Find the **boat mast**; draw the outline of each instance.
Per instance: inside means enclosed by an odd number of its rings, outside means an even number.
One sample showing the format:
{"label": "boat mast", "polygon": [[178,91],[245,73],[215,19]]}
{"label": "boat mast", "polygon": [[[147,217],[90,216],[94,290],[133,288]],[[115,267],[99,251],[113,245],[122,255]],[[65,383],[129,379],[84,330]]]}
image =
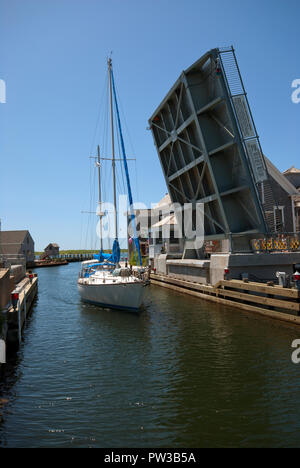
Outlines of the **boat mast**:
{"label": "boat mast", "polygon": [[114,207],[115,225],[115,239],[119,238],[118,237],[117,213],[116,187],[116,182],[115,163],[115,159],[114,136],[114,130],[113,111],[112,88],[112,61],[110,57],[108,60],[109,82],[110,107],[111,132],[112,157],[113,182]]}
{"label": "boat mast", "polygon": [[99,211],[100,231],[100,247],[101,251],[103,251],[103,247],[102,228],[102,206],[101,187],[101,177],[100,154],[100,148],[98,144],[97,149],[97,161],[98,175],[98,179],[99,199]]}

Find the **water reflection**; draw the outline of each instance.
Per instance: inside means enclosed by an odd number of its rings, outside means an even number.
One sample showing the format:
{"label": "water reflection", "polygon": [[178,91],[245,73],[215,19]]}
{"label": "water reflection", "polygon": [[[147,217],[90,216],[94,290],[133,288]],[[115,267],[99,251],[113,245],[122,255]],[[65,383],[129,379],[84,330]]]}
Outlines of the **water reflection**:
{"label": "water reflection", "polygon": [[83,303],[77,294],[76,281],[79,265],[74,263],[67,266],[39,270],[39,296],[24,334],[24,342],[15,360],[7,368],[0,384],[0,397],[9,398],[9,404],[3,408],[3,420],[0,424],[0,446],[15,447],[137,447],[294,446],[299,444],[299,422],[298,397],[299,367],[291,363],[291,341],[300,336],[296,328],[289,328],[270,320],[264,320],[161,288],[150,286],[146,293],[146,308],[139,315],[104,309]]}

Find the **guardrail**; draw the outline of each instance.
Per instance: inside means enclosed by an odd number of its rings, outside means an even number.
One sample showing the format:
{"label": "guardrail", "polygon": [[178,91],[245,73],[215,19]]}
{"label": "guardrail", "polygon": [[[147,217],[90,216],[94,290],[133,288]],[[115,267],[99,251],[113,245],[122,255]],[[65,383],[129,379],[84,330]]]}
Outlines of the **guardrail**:
{"label": "guardrail", "polygon": [[268,236],[264,238],[258,239],[254,239],[251,241],[251,245],[253,252],[293,252],[300,251],[300,233],[289,233],[285,234],[280,234]]}
{"label": "guardrail", "polygon": [[[83,254],[62,254],[50,256],[51,259],[63,259],[61,260],[68,259],[92,259],[94,254],[90,254],[87,253]],[[36,255],[35,258],[35,260],[39,260],[41,256],[42,255]]]}

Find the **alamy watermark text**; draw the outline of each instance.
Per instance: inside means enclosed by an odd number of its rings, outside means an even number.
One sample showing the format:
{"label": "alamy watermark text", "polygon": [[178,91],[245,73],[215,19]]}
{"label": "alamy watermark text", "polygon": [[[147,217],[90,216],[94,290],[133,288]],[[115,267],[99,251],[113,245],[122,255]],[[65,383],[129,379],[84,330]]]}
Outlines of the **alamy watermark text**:
{"label": "alamy watermark text", "polygon": [[0,103],[4,104],[5,102],[6,104],[6,84],[4,80],[0,79]]}

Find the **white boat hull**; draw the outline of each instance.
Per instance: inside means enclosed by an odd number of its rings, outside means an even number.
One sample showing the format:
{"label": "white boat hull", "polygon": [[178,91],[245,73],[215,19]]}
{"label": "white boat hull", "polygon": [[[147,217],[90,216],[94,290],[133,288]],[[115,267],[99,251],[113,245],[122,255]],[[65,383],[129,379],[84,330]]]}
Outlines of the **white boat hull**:
{"label": "white boat hull", "polygon": [[107,308],[120,309],[135,311],[139,311],[142,303],[145,289],[143,282],[139,281],[133,282],[126,282],[110,284],[105,283],[99,284],[92,284],[88,282],[84,283],[84,280],[78,280],[78,290],[81,297],[84,301]]}

